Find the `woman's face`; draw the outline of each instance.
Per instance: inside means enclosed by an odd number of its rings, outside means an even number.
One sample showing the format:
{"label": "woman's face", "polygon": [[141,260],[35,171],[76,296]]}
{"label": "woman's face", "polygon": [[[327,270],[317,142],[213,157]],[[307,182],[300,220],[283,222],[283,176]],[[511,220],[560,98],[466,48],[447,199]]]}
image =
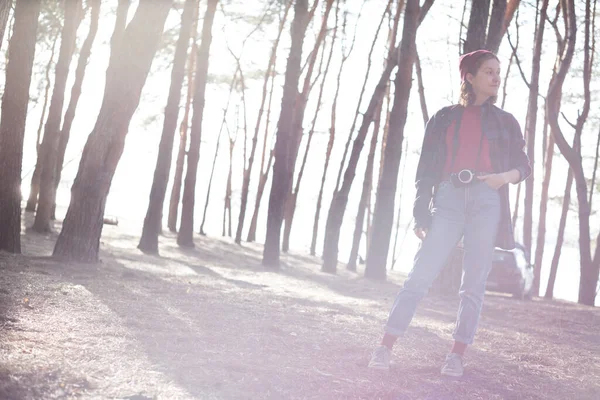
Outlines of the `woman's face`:
{"label": "woman's face", "polygon": [[491,58],[484,61],[475,75],[471,74],[467,74],[467,80],[470,82],[477,97],[485,97],[486,99],[493,96],[497,96],[501,80],[500,75],[500,64],[496,58]]}

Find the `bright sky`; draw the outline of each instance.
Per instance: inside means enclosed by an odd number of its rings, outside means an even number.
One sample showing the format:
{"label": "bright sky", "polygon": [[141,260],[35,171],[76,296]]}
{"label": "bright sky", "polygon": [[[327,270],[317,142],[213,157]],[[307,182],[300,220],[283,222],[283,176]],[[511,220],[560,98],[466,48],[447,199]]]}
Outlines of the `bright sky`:
{"label": "bright sky", "polygon": [[[107,205],[107,214],[118,216],[123,227],[139,234],[146,209],[162,126],[162,117],[170,82],[170,67],[155,62],[145,87],[141,103],[131,123],[125,150],[113,182]],[[421,57],[429,115],[441,107],[453,103],[457,96],[458,82],[457,58],[462,2],[437,0],[419,30],[417,47]],[[104,1],[99,30],[89,64],[66,158],[70,163],[64,168],[59,200],[64,207],[68,204],[69,190],[78,167],[80,153],[93,126],[101,103],[109,51],[108,44],[114,24],[114,2]],[[358,25],[356,44],[346,67],[337,112],[337,137],[321,216],[321,231],[324,227],[332,189],[341,160],[342,144],[346,140],[367,66],[367,57],[376,28],[385,6],[384,1],[366,1]],[[340,60],[339,38],[331,67],[315,135],[296,216],[291,246],[293,250],[307,251],[311,239],[314,210],[321,177],[336,76]],[[228,91],[227,85],[209,84],[207,94],[196,201],[197,208],[195,226],[200,224],[212,160]],[[401,238],[410,219],[414,195],[413,178],[423,133],[423,123],[417,93],[413,87],[405,136],[409,154],[401,166],[405,171],[400,209],[401,217]],[[230,23],[219,10],[215,19],[209,71],[213,74],[232,76],[236,63],[227,50],[227,42],[237,54],[244,38],[254,27],[242,22]],[[221,232],[228,157],[227,135],[224,131],[219,154],[216,181],[213,186],[207,224],[207,234],[218,236]],[[277,21],[256,34],[248,42],[243,56],[244,70],[265,69],[277,26]],[[529,80],[535,9],[524,1],[519,14],[520,31],[519,54],[526,75]],[[344,261],[349,253],[366,156],[361,161],[348,206],[340,244],[340,259]],[[34,142],[41,112],[41,100],[29,109],[23,170],[25,195],[29,189],[30,175],[35,163]],[[514,64],[510,75],[505,110],[514,113],[523,126],[528,92]],[[273,99],[271,130],[276,127],[289,41],[289,22],[293,15],[291,11],[280,45],[277,67],[279,74]],[[372,61],[372,66],[361,110],[364,111],[381,73],[387,29],[387,22],[382,28]],[[237,224],[241,179],[242,131],[240,131],[234,154],[233,199],[233,230]],[[253,135],[262,87],[262,79],[247,82],[248,125],[249,139]],[[555,56],[554,32],[547,26],[541,81],[541,95],[545,95]],[[564,262],[558,277],[564,283],[557,290],[557,297],[575,300],[579,269],[570,267],[567,274]],[[553,251],[561,204],[553,201],[549,213],[547,246],[544,264],[549,263]],[[556,159],[550,196],[562,196],[567,167],[563,159]],[[418,242],[409,231],[401,247],[399,270],[407,271]],[[265,2],[243,2],[238,0],[225,7],[225,11],[260,15]],[[350,11],[347,30],[350,37],[357,22],[356,17],[364,1],[346,0]],[[585,135],[591,156],[595,143],[598,116],[592,113]],[[577,245],[576,213],[571,213],[566,241],[570,248]],[[321,20],[319,11],[317,21],[309,28],[303,56],[310,51]],[[251,188],[247,227],[252,213],[260,158],[257,156]],[[582,99],[574,99],[563,106],[564,113],[574,120]],[[316,85],[308,107],[304,126],[306,133],[315,111]],[[505,39],[499,53],[503,69],[507,68],[511,50]],[[569,77],[565,87],[576,93],[582,93],[581,78]],[[263,240],[267,204],[266,200],[261,209],[261,228],[258,233],[259,242]],[[86,38],[89,22],[86,17],[79,29],[78,46]],[[35,62],[45,65],[50,55],[39,46]],[[576,248],[563,250],[563,259],[572,263],[578,252]],[[166,24],[167,29],[177,26],[180,15],[173,10]],[[77,60],[73,59],[65,104],[66,108]],[[235,106],[228,115],[229,130],[235,132]],[[34,77],[31,87],[33,97],[37,95],[41,74]],[[542,179],[542,163],[536,161],[537,183]],[[600,226],[598,216],[594,214],[591,227]],[[569,141],[572,129],[562,124]],[[539,114],[538,125],[540,133],[544,114]],[[136,6],[136,1],[131,5],[129,17],[133,16]],[[511,38],[516,41],[514,24],[510,30]],[[595,208],[600,207],[600,196],[596,196]],[[333,25],[335,16],[333,11],[328,24]],[[239,94],[232,104],[239,104]],[[204,15],[205,1],[200,13]],[[268,187],[264,198],[268,199]],[[539,143],[541,161],[541,138]]]}

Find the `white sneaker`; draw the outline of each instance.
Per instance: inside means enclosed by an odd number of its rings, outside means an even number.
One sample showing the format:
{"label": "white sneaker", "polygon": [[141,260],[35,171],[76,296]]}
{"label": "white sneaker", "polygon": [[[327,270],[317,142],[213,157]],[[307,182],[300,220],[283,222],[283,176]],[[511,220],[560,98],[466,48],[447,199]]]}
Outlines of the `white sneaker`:
{"label": "white sneaker", "polygon": [[380,370],[390,370],[390,365],[392,353],[390,349],[383,345],[379,345],[373,352],[369,363],[368,368]]}
{"label": "white sneaker", "polygon": [[464,373],[463,361],[461,355],[455,353],[451,353],[446,356],[445,362],[441,369],[441,374],[445,376],[456,377],[462,377]]}

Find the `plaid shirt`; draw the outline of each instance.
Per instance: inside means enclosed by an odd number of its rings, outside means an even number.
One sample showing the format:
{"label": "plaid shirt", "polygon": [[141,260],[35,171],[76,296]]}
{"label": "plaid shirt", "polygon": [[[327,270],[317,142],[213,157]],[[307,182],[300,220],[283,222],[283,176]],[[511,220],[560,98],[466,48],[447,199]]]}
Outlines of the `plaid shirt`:
{"label": "plaid shirt", "polygon": [[[425,131],[424,139],[416,175],[415,183],[417,191],[413,211],[416,226],[425,228],[429,228],[431,224],[431,200],[442,178],[443,169],[446,159],[446,132],[451,123],[459,117],[465,108],[459,105],[453,105],[440,110],[428,121]],[[491,104],[487,103],[482,106],[482,130],[489,143],[490,157],[495,174],[516,169],[520,174],[520,182],[526,179],[531,173],[531,166],[527,155],[524,150],[525,142],[519,124],[513,115]],[[515,247],[509,197],[509,188],[507,184],[499,189],[501,197],[501,218],[495,246],[505,249],[511,249]]]}

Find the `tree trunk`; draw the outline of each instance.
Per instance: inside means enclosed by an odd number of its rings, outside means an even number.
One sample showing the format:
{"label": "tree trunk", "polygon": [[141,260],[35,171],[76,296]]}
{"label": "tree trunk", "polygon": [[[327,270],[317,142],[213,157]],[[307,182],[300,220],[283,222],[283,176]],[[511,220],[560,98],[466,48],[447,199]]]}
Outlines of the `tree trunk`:
{"label": "tree trunk", "polygon": [[413,65],[416,51],[415,43],[419,14],[419,5],[418,0],[407,0],[404,21],[403,33],[398,64],[398,69],[395,81],[395,88],[394,103],[390,118],[390,127],[386,144],[385,158],[382,175],[379,184],[374,211],[371,242],[367,255],[367,262],[365,272],[365,277],[375,279],[385,279],[387,271],[386,267],[393,222],[395,199],[399,165],[402,152],[402,145],[404,137],[404,128],[407,117],[407,110],[412,82]]}
{"label": "tree trunk", "polygon": [[10,12],[12,5],[12,0],[0,0],[0,46],[3,42],[3,39],[7,24]]}
{"label": "tree trunk", "polygon": [[230,88],[228,97],[227,102],[225,108],[223,112],[223,116],[221,124],[217,138],[217,141],[211,169],[203,214],[202,222],[199,231],[200,235],[205,235],[204,226],[206,221],[206,217],[209,204],[210,197],[216,164],[219,152],[221,139],[223,131],[226,125],[226,121],[230,103],[231,97],[237,81],[237,74],[239,70],[237,68],[230,84]]}
{"label": "tree trunk", "polygon": [[273,171],[273,179],[269,202],[269,210],[267,220],[267,232],[262,262],[265,267],[279,269],[280,242],[281,226],[283,220],[285,204],[291,181],[290,157],[295,146],[294,127],[294,108],[298,91],[298,84],[301,70],[302,48],[309,17],[307,0],[297,0],[295,4],[295,15],[292,23],[291,34],[292,41],[286,69],[281,110],[277,131],[277,137],[275,147],[275,161]]}
{"label": "tree trunk", "polygon": [[[369,77],[372,64],[372,57],[378,38],[381,27],[382,26],[386,16],[390,11],[392,0],[389,0],[386,8],[381,18],[367,58],[367,67],[357,104],[353,120],[344,149],[342,159],[336,180],[334,193],[338,191],[340,186],[341,181],[346,162],[347,155],[352,139],[360,113],[360,109],[367,82]],[[399,15],[402,9],[401,4],[399,2],[396,14],[396,20],[394,28],[395,29],[397,25],[397,21],[399,20]]]}
{"label": "tree trunk", "polygon": [[463,53],[468,53],[476,50],[485,48],[486,38],[490,6],[490,0],[479,0],[477,1],[472,1],[471,10],[467,32],[467,37],[463,45]]}
{"label": "tree trunk", "polygon": [[546,219],[548,204],[548,196],[552,171],[552,168],[555,142],[553,137],[551,136],[548,141],[548,145],[546,159],[544,169],[544,176],[542,184],[542,191],[540,201],[540,212],[538,224],[538,230],[534,266],[534,277],[532,289],[532,295],[538,297],[540,292],[540,279],[546,235]]}
{"label": "tree trunk", "polygon": [[[261,169],[255,202],[254,210],[249,229],[247,240],[249,242],[254,242],[256,239],[256,234],[259,211],[262,198],[273,160],[274,156],[274,152],[271,148],[269,151],[269,156],[266,169],[264,169],[264,163],[267,150],[267,138],[269,130],[272,105],[273,92],[275,80],[275,76],[271,80],[265,128],[263,147],[263,152],[261,160]],[[274,133],[273,137],[275,137]]]}
{"label": "tree trunk", "polygon": [[171,84],[165,109],[163,127],[159,149],[149,201],[148,207],[138,248],[145,253],[158,254],[158,236],[161,230],[164,202],[171,168],[174,138],[178,120],[182,86],[185,74],[185,67],[190,38],[198,0],[186,0],[181,18],[181,26],[174,56],[173,66],[171,74]]}
{"label": "tree trunk", "polygon": [[373,178],[374,162],[381,123],[381,114],[383,102],[382,102],[375,114],[374,127],[370,145],[362,191],[359,202],[357,215],[355,223],[352,246],[349,259],[346,267],[349,271],[357,272],[357,260],[361,241],[363,234],[365,215],[371,195],[373,183]]}
{"label": "tree trunk", "polygon": [[[251,153],[249,158],[247,171],[245,171],[243,179],[241,196],[240,211],[236,233],[235,242],[240,244],[243,230],[247,206],[250,183],[254,162],[255,153],[258,140],[263,113],[268,91],[268,83],[275,67],[277,52],[281,36],[283,32],[285,24],[292,2],[288,1],[285,7],[284,14],[280,22],[277,36],[273,45],[263,81],[262,95],[259,108],[252,144]],[[267,137],[265,137],[262,156],[261,171],[261,176],[264,165]]]}
{"label": "tree trunk", "polygon": [[331,204],[326,224],[322,271],[335,274],[337,266],[338,246],[341,227],[348,199],[349,192],[354,179],[359,158],[370,126],[375,116],[375,113],[383,99],[386,87],[392,71],[396,65],[397,51],[394,55],[388,59],[387,64],[377,85],[366,112],[363,117],[362,123],[354,142],[348,165],[345,171],[343,182],[339,190],[334,195]]}
{"label": "tree trunk", "polygon": [[187,168],[182,203],[181,222],[177,240],[178,245],[184,247],[194,247],[193,232],[195,201],[195,193],[197,172],[199,160],[202,131],[202,126],[209,61],[210,46],[212,41],[212,28],[218,0],[209,0],[203,23],[202,36],[197,62],[193,106],[192,124],[190,134],[190,144],[187,159]]}
{"label": "tree trunk", "polygon": [[[335,129],[337,105],[341,84],[341,76],[347,61],[353,49],[354,43],[356,36],[356,27],[355,29],[352,44],[348,53],[344,53],[344,46],[342,43],[342,60],[341,60],[336,81],[336,90],[334,96],[330,115],[331,115],[329,134],[329,138],[326,150],[325,159],[325,163],[320,186],[313,225],[313,230],[310,249],[310,254],[314,256],[316,253],[316,246],[319,228],[320,214],[326,178],[330,161],[332,151],[335,140],[336,128]],[[345,12],[342,27],[342,42],[345,38],[345,31],[347,19],[347,15]],[[386,13],[389,8],[390,7],[386,7]]]}
{"label": "tree trunk", "polygon": [[590,191],[589,192],[589,201],[590,207],[593,203],[592,202],[593,198],[593,194],[596,190],[596,176],[598,167],[600,152],[600,131],[599,129],[598,136],[596,147],[596,151],[594,161],[593,173],[592,174]]}
{"label": "tree trunk", "polygon": [[69,74],[70,66],[75,47],[76,33],[81,20],[80,16],[82,4],[80,0],[64,0],[65,20],[61,36],[61,45],[55,69],[55,80],[53,92],[50,103],[40,154],[42,158],[39,201],[32,229],[37,232],[43,233],[51,231],[50,220],[55,197],[55,186],[58,145],[67,78]]}
{"label": "tree trunk", "polygon": [[548,283],[544,297],[547,299],[552,299],[554,294],[554,289],[563,242],[570,202],[572,185],[573,183],[573,175],[570,170],[568,173],[566,186],[563,199],[563,204],[556,244],[551,266]]}
{"label": "tree trunk", "polygon": [[[139,103],[141,92],[148,74],[171,6],[171,2],[157,2],[149,0],[141,0],[132,21],[127,27],[121,39],[115,43],[109,62],[104,98],[95,126],[85,145],[78,172],[71,191],[71,201],[59,236],[54,251],[54,257],[83,262],[97,262],[105,206],[113,176],[123,151],[125,139],[130,121]],[[138,46],[143,42],[145,46]]]}
{"label": "tree trunk", "polygon": [[503,37],[506,33],[509,27],[514,15],[518,8],[521,0],[508,0],[507,3],[505,12],[504,17],[504,21],[502,27],[501,37]]}
{"label": "tree trunk", "polygon": [[[533,53],[532,68],[527,114],[525,126],[525,134],[527,138],[527,152],[531,165],[535,165],[535,142],[538,106],[539,84],[540,64],[544,30],[549,0],[543,0],[542,7],[540,11],[539,24],[537,28]],[[535,168],[532,168],[532,172],[529,178],[525,182],[525,199],[523,229],[523,237],[526,254],[530,255],[532,248],[533,205]],[[537,296],[539,292],[539,281],[535,295]]]}
{"label": "tree trunk", "polygon": [[[284,237],[282,243],[282,250],[286,253],[289,247],[289,235],[291,231],[291,221],[295,207],[292,190],[294,181],[296,163],[299,150],[303,135],[303,125],[306,107],[309,95],[313,87],[312,78],[319,52],[327,31],[327,23],[331,9],[333,4],[333,0],[326,0],[325,6],[325,10],[320,30],[308,60],[308,68],[304,78],[303,87],[296,100],[293,111],[292,144],[288,157],[290,181],[288,185],[288,192],[285,199],[284,212],[283,218],[285,222],[284,231]],[[323,50],[321,58],[321,67],[323,61],[325,52]]]}
{"label": "tree trunk", "polygon": [[[284,252],[288,251],[291,232],[297,201],[298,195],[303,177],[316,126],[321,107],[325,85],[327,80],[334,51],[337,37],[339,6],[338,7],[338,12],[336,12],[336,21],[333,33],[330,50],[323,74],[323,78],[320,86],[315,114],[311,123],[311,127],[308,133],[307,142],[302,161],[301,166],[291,198],[288,200],[284,230],[284,234],[282,248]],[[321,74],[322,64],[319,69],[319,73]]]}
{"label": "tree trunk", "polygon": [[593,306],[595,301],[598,278],[598,270],[593,262],[591,251],[590,218],[590,206],[588,202],[586,182],[582,164],[580,140],[581,130],[589,112],[589,103],[590,99],[589,84],[591,73],[591,66],[589,62],[589,0],[586,1],[586,38],[584,48],[584,107],[577,121],[575,136],[577,145],[572,148],[567,142],[558,123],[558,116],[560,112],[560,96],[563,84],[574,54],[577,29],[574,0],[563,0],[563,10],[566,15],[567,32],[566,39],[566,44],[562,54],[556,79],[552,82],[547,95],[547,110],[553,136],[560,151],[567,160],[574,175],[579,209],[580,282],[579,289],[579,303]]}
{"label": "tree trunk", "polygon": [[429,116],[427,108],[425,93],[423,82],[422,72],[420,60],[418,53],[419,52],[415,52],[416,56],[415,57],[415,63],[419,96],[424,125],[426,125],[429,119]]}
{"label": "tree trunk", "polygon": [[91,9],[90,16],[90,26],[88,34],[83,44],[80,52],[70,99],[59,136],[58,150],[56,166],[56,178],[54,184],[54,189],[52,203],[51,219],[55,219],[56,195],[61,178],[65,155],[68,142],[70,138],[71,129],[78,103],[82,90],[82,85],[88,61],[91,54],[91,50],[98,30],[101,2],[101,0],[93,0],[88,3]]}
{"label": "tree trunk", "polygon": [[110,42],[111,50],[111,56],[114,49],[116,45],[121,39],[124,33],[127,24],[127,20],[129,8],[132,0],[118,0],[115,22]]}
{"label": "tree trunk", "polygon": [[505,22],[504,18],[507,5],[507,0],[493,0],[493,1],[490,19],[485,48],[495,53],[498,52],[503,36],[503,26]]}
{"label": "tree trunk", "polygon": [[168,227],[171,232],[177,232],[177,227],[179,206],[181,194],[184,166],[186,158],[186,152],[189,124],[189,116],[194,94],[194,75],[196,59],[198,50],[195,41],[194,42],[191,49],[188,63],[187,90],[187,96],[183,119],[180,126],[180,136],[178,154],[176,161],[173,185],[171,191],[168,218]]}
{"label": "tree trunk", "polygon": [[[232,184],[233,158],[233,154],[236,142],[236,138],[232,138],[230,135],[229,140],[229,166],[227,178],[226,191],[224,201],[223,226],[222,232],[222,236],[228,235],[230,238],[232,235],[231,222],[231,206]],[[229,228],[226,231],[226,226]],[[236,134],[237,137],[237,131]]]}
{"label": "tree trunk", "polygon": [[17,0],[15,8],[15,19],[13,33],[9,41],[9,47],[10,57],[6,66],[6,81],[1,105],[2,117],[0,121],[0,185],[1,189],[0,194],[0,249],[13,253],[21,253],[20,237],[21,227],[21,179],[23,142],[29,97],[29,90],[31,79],[40,6],[41,0]]}
{"label": "tree trunk", "polygon": [[49,97],[49,93],[52,83],[50,75],[50,71],[54,60],[55,50],[59,35],[57,34],[54,38],[49,61],[46,66],[45,73],[46,84],[44,94],[44,100],[42,108],[42,112],[37,132],[36,147],[36,165],[32,176],[29,195],[26,207],[26,211],[35,212],[36,209],[40,186],[41,166],[42,159],[40,156],[40,151],[42,140],[42,131],[43,131]]}

